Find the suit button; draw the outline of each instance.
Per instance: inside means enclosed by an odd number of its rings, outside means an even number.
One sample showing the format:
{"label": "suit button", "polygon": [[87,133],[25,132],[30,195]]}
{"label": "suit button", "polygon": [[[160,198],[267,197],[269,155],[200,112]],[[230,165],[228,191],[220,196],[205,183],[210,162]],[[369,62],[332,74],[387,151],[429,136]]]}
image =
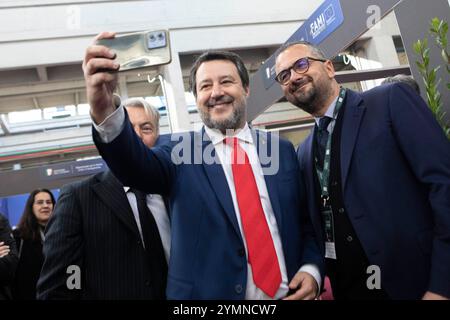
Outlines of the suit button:
{"label": "suit button", "polygon": [[245,249],[242,248],[238,250],[238,254],[240,257],[244,257],[245,255]]}
{"label": "suit button", "polygon": [[139,239],[137,242],[138,245],[141,245],[141,241]]}
{"label": "suit button", "polygon": [[150,281],[146,280],[145,283],[146,286],[149,287],[150,287]]}
{"label": "suit button", "polygon": [[349,236],[348,235],[346,239],[348,242],[352,242],[353,241],[353,237],[350,235]]}
{"label": "suit button", "polygon": [[335,187],[339,184],[338,183],[337,181],[333,181],[332,184],[333,187]]}
{"label": "suit button", "polygon": [[242,289],[242,285],[239,284],[235,286],[235,289],[236,293],[240,294],[241,293],[243,288]]}
{"label": "suit button", "polygon": [[345,212],[345,209],[343,208],[341,208],[337,211],[342,214],[343,213]]}

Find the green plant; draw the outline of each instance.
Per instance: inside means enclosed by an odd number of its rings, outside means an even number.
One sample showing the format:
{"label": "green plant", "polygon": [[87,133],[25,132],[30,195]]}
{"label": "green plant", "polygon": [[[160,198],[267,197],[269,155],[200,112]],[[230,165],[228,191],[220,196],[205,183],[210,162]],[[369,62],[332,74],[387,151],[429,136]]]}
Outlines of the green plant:
{"label": "green plant", "polygon": [[[447,49],[448,43],[447,32],[448,34],[448,25],[445,21],[434,18],[431,22],[431,26],[430,31],[436,42],[441,51],[441,55],[443,59],[446,64],[446,70],[450,75],[450,57],[449,53]],[[447,87],[450,91],[450,81],[447,85]]]}
{"label": "green plant", "polygon": [[[434,68],[430,68],[430,49],[428,45],[428,39],[424,38],[423,40],[417,40],[414,44],[414,50],[420,58],[420,61],[416,61],[416,63],[425,85],[428,105],[447,136],[450,140],[450,128],[445,121],[445,113],[443,110],[443,105],[441,99],[441,95],[438,89],[441,79],[437,79],[437,73],[441,66],[439,65]],[[448,24],[444,21],[437,18],[433,18],[430,24],[430,35],[434,38],[437,45],[441,51],[441,55],[444,61],[447,72],[450,74],[450,57],[447,50],[448,42],[447,36],[448,30]],[[450,89],[450,83],[447,83],[447,89]]]}

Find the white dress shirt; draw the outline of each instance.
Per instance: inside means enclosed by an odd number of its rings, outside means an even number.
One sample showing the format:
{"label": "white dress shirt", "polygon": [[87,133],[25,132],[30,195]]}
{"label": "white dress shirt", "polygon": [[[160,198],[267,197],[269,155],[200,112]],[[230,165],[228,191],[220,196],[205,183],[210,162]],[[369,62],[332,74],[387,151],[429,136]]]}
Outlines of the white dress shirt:
{"label": "white dress shirt", "polygon": [[[250,129],[246,123],[245,127],[236,134],[241,147],[245,150],[249,158],[255,178],[266,220],[272,237],[280,268],[282,279],[280,287],[275,295],[274,299],[284,298],[288,292],[288,280],[283,250],[279,231],[268,193],[262,169]],[[231,165],[231,154],[232,150],[231,146],[225,145],[223,141],[225,137],[220,131],[214,130],[205,126],[205,130],[210,138],[221,163],[223,168],[228,185],[240,230],[244,243],[247,256],[248,256],[247,248],[241,222],[240,213],[237,201]],[[108,143],[115,139],[120,133],[124,126],[125,116],[122,105],[115,112],[110,115],[99,125],[93,124],[103,142]],[[247,266],[247,282],[245,298],[254,300],[271,299],[254,284],[251,267],[249,263]],[[321,277],[317,266],[312,264],[308,264],[301,267],[299,271],[307,272],[312,275],[319,285],[321,282]]]}
{"label": "white dress shirt", "polygon": [[[328,133],[332,133],[335,123],[336,123],[337,115],[334,115],[334,111],[336,106],[336,102],[337,102],[339,96],[337,96],[329,106],[327,109],[326,113],[323,115],[332,118],[327,128]],[[322,117],[314,117],[317,126],[319,126],[319,122]]]}
{"label": "white dress shirt", "polygon": [[[162,243],[167,263],[169,262],[171,241],[170,234],[170,223],[167,211],[163,199],[160,195],[154,194],[146,194],[146,203],[151,212],[152,213],[157,225]],[[142,241],[145,248],[145,242],[143,237],[136,197],[134,193],[130,191],[130,187],[124,187],[125,192],[132,210]]]}

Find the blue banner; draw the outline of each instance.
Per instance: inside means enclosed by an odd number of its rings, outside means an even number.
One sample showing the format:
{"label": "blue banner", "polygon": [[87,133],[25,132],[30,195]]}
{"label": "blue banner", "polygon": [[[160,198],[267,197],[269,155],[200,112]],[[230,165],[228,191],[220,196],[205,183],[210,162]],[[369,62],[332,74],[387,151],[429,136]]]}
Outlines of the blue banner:
{"label": "blue banner", "polygon": [[7,219],[8,217],[8,204],[7,199],[1,198],[0,198],[0,214],[3,214]]}
{"label": "blue banner", "polygon": [[[327,0],[318,8],[286,42],[286,43],[298,41],[307,41],[313,44],[317,45],[325,39],[343,23],[344,17],[339,0]],[[264,78],[265,88],[267,89],[272,86],[275,81],[275,55],[273,55],[265,61],[264,66],[266,72],[262,74]]]}

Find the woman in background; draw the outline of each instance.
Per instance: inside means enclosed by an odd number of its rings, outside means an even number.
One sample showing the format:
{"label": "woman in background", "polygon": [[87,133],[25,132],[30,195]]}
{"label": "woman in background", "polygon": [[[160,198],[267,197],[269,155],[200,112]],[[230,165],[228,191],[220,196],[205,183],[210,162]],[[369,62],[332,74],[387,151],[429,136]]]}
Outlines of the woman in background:
{"label": "woman in background", "polygon": [[55,199],[51,191],[44,189],[38,189],[31,192],[27,200],[24,211],[17,227],[13,232],[16,241],[19,254],[19,261],[16,272],[13,290],[13,298],[19,300],[32,300],[36,299],[36,286],[44,260],[42,249],[44,238],[44,230],[53,211],[55,203]]}

